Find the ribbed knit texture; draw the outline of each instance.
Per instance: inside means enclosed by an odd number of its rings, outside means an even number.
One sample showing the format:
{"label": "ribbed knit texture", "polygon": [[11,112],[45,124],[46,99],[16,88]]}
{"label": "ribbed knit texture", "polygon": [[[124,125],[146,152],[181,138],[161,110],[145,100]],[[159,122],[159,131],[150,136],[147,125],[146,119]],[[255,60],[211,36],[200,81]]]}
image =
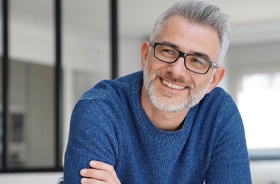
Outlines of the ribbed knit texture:
{"label": "ribbed knit texture", "polygon": [[199,104],[189,110],[182,128],[178,131],[168,132],[157,129],[149,119],[142,108],[140,99],[143,74],[138,72],[115,80],[102,81],[83,95],[75,107],[71,118],[69,139],[65,156],[64,179],[66,184],[79,184],[81,178],[79,173],[82,168],[89,168],[89,160],[99,160],[113,165],[122,184],[202,184],[205,180],[206,184],[251,184],[249,164],[243,125],[238,109],[230,96],[220,88],[216,88],[202,99]]}

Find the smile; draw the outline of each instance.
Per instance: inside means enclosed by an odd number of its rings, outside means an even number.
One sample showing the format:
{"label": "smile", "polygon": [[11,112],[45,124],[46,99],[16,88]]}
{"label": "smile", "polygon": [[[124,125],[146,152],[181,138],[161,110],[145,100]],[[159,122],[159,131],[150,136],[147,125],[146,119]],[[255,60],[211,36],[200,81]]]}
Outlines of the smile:
{"label": "smile", "polygon": [[172,89],[181,90],[185,89],[187,87],[178,85],[165,81],[166,80],[162,79],[162,83],[166,86]]}

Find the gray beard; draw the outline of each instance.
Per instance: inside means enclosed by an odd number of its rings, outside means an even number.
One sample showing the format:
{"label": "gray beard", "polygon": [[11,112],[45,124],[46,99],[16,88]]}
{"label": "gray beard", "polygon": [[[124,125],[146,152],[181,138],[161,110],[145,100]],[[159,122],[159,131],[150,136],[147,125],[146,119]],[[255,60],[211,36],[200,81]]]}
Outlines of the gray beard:
{"label": "gray beard", "polygon": [[143,72],[143,78],[144,86],[153,105],[158,109],[162,111],[173,112],[177,112],[194,106],[199,103],[199,102],[205,95],[213,77],[213,75],[207,84],[203,86],[201,90],[196,93],[194,93],[194,85],[192,84],[188,84],[190,89],[190,93],[188,97],[181,102],[179,103],[166,103],[163,99],[162,101],[160,97],[156,96],[154,85],[153,86],[155,79],[159,76],[163,76],[164,74],[160,72],[155,72],[154,74],[150,75],[149,74],[149,68],[147,62],[146,63]]}

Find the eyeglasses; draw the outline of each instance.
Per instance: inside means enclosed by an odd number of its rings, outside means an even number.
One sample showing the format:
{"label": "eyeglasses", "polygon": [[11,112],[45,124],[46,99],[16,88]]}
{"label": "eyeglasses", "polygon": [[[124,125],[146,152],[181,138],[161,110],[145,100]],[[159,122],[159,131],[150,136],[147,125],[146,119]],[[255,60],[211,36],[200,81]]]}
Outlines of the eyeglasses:
{"label": "eyeglasses", "polygon": [[219,68],[220,66],[216,63],[212,62],[204,57],[193,54],[190,54],[184,53],[166,44],[162,43],[155,42],[153,46],[154,48],[154,57],[163,62],[165,62],[171,64],[177,61],[180,57],[184,57],[184,64],[187,70],[199,74],[206,74],[209,70],[211,68]]}

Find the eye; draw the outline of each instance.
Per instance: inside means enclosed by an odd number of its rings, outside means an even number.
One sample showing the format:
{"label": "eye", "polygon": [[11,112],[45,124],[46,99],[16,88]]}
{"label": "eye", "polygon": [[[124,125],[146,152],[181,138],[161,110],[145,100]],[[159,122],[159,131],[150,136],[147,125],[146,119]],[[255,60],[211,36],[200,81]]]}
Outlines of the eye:
{"label": "eye", "polygon": [[166,45],[159,45],[158,48],[161,54],[169,57],[173,56],[171,57],[176,57],[178,55],[178,51],[171,47]]}
{"label": "eye", "polygon": [[207,68],[209,65],[207,61],[207,60],[204,59],[199,57],[194,56],[190,56],[188,57],[187,58],[187,64],[194,66],[192,67],[201,68]]}
{"label": "eye", "polygon": [[163,48],[161,52],[165,54],[175,55],[175,54],[174,50],[166,48]]}
{"label": "eye", "polygon": [[196,58],[195,57],[190,60],[190,61],[195,64],[202,65],[204,65],[204,62],[202,61],[200,60],[202,59]]}

